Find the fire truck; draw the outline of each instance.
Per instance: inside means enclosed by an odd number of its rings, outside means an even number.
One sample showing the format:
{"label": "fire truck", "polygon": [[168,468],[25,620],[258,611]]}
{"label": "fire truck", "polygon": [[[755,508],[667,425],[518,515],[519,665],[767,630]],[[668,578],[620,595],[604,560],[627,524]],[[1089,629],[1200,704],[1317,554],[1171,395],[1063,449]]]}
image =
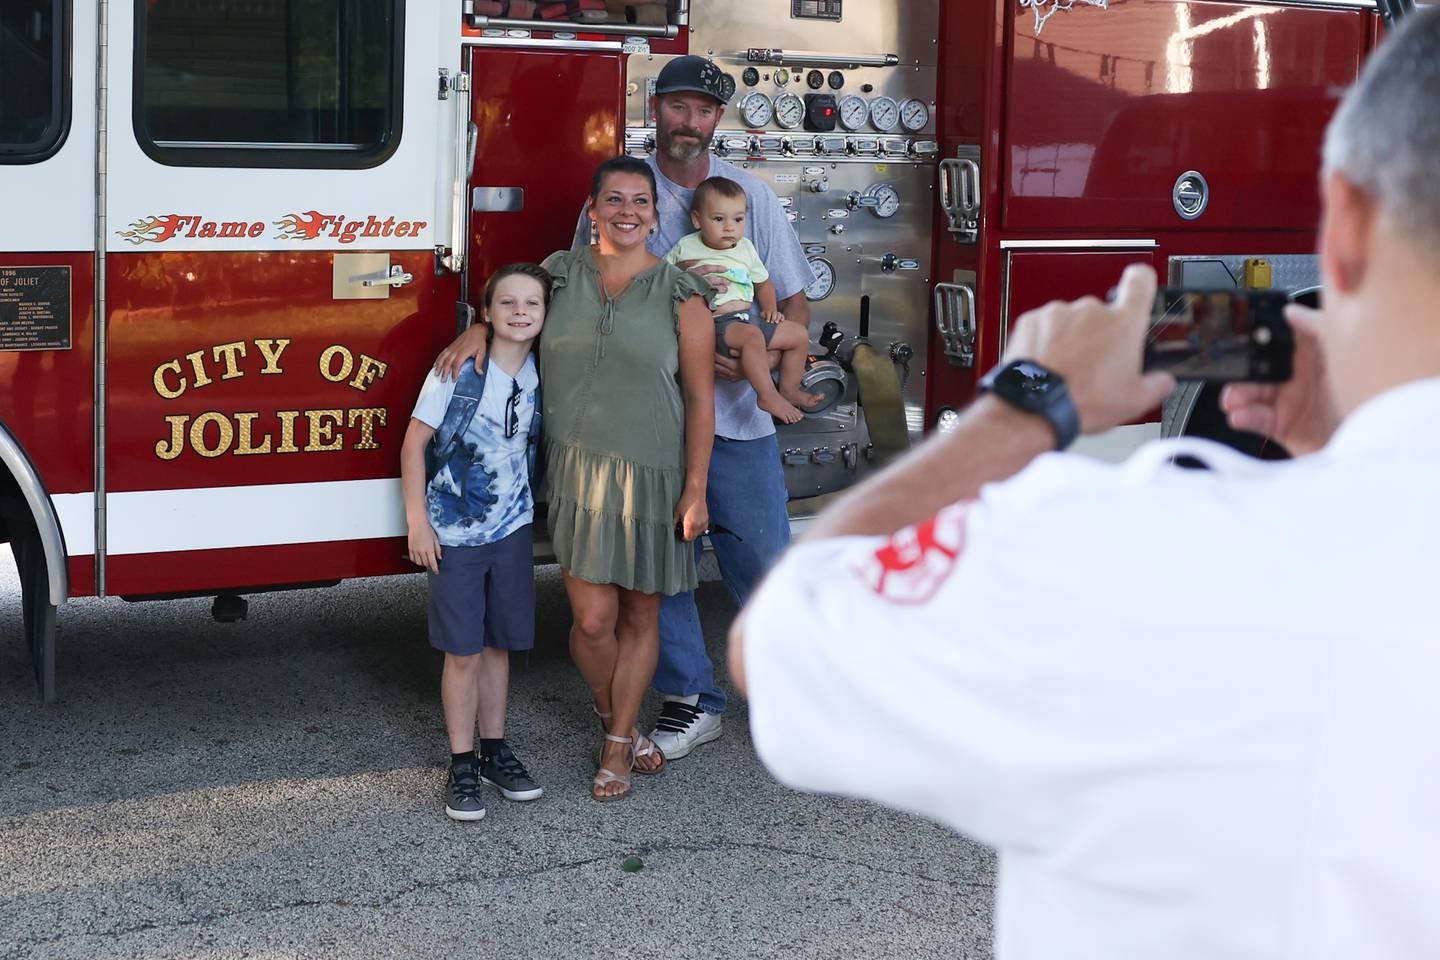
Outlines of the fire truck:
{"label": "fire truck", "polygon": [[[57,615],[69,597],[217,596],[216,614],[233,616],[244,593],[407,572],[397,456],[410,409],[430,361],[474,317],[478,291],[493,268],[569,246],[591,173],[604,158],[655,150],[650,91],[665,62],[688,52],[713,58],[736,85],[712,149],[772,185],[809,259],[815,354],[806,382],[829,393],[829,408],[780,434],[796,518],[810,511],[809,495],[843,486],[948,419],[973,396],[977,375],[999,360],[1012,319],[1047,300],[1105,292],[1130,262],[1149,263],[1174,285],[1315,286],[1316,176],[1323,125],[1382,31],[1386,13],[1369,0],[699,0],[545,3],[510,0],[6,0],[0,22],[0,520],[22,576],[25,632],[42,697],[53,699]],[[1114,446],[1195,428],[1199,389],[1168,406],[1160,422],[1134,425],[1100,441]]]}

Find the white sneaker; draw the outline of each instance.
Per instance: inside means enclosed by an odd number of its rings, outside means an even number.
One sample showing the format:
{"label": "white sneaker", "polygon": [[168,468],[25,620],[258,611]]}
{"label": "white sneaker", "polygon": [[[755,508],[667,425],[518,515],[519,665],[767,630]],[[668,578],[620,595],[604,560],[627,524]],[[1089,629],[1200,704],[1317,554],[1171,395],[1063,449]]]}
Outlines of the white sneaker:
{"label": "white sneaker", "polygon": [[661,749],[668,761],[686,757],[695,747],[717,739],[722,735],[722,717],[718,714],[710,713],[698,708],[698,694],[685,697],[665,696],[661,713],[649,738]]}

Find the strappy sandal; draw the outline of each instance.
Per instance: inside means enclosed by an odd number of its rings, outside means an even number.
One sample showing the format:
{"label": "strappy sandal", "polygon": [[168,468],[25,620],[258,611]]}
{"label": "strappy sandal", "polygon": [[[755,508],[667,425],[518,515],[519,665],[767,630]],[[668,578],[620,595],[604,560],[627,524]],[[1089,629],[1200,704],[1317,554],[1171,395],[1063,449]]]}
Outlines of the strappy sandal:
{"label": "strappy sandal", "polygon": [[[667,759],[661,749],[648,737],[640,734],[637,729],[633,730],[632,767],[634,771],[643,775],[652,776],[658,774],[664,770],[667,764]],[[642,758],[658,757],[659,763],[652,769],[645,769],[639,765],[638,761]]]}
{"label": "strappy sandal", "polygon": [[[602,766],[597,771],[592,783],[592,798],[598,802],[608,802],[622,799],[630,795],[631,783],[631,777],[628,772],[624,774],[618,774]],[[621,737],[606,733],[604,736],[606,741],[625,744],[631,747],[631,758],[632,770],[634,761],[633,741],[631,737]],[[622,784],[625,788],[621,793],[605,795],[595,792],[615,783]]]}
{"label": "strappy sandal", "polygon": [[[640,733],[637,727],[632,729],[632,736],[631,740],[634,745],[632,753],[632,770],[646,776],[652,776],[662,772],[666,765],[667,759],[655,743],[648,737]],[[637,764],[640,758],[658,757],[661,762],[652,769],[644,769]],[[600,712],[597,706],[592,705],[593,712],[602,720],[602,727],[606,726],[605,721],[612,719],[613,714]]]}

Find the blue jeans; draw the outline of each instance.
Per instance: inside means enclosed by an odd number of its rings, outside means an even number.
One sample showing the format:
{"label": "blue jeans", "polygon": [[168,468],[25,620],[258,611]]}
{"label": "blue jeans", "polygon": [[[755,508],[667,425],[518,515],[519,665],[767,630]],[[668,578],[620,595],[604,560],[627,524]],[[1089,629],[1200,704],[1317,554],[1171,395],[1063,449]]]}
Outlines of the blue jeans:
{"label": "blue jeans", "polygon": [[[713,533],[710,538],[725,583],[737,605],[743,605],[790,538],[786,491],[776,436],[744,441],[716,437],[708,472],[707,505],[712,526],[718,524],[737,534]],[[693,591],[662,597],[659,620],[660,642],[659,662],[651,685],[660,693],[679,696],[699,695],[699,707],[707,712],[722,713],[727,699],[714,680],[714,668],[707,653]],[[703,549],[700,541],[696,542],[697,562]]]}

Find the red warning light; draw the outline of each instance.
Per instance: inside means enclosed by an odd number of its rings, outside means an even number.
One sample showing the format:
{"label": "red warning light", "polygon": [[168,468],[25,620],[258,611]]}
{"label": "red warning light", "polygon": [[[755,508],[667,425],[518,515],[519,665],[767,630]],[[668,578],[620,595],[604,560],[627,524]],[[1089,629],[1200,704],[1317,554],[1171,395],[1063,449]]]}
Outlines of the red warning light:
{"label": "red warning light", "polygon": [[824,109],[824,116],[829,117],[834,114],[834,109],[828,107]]}

